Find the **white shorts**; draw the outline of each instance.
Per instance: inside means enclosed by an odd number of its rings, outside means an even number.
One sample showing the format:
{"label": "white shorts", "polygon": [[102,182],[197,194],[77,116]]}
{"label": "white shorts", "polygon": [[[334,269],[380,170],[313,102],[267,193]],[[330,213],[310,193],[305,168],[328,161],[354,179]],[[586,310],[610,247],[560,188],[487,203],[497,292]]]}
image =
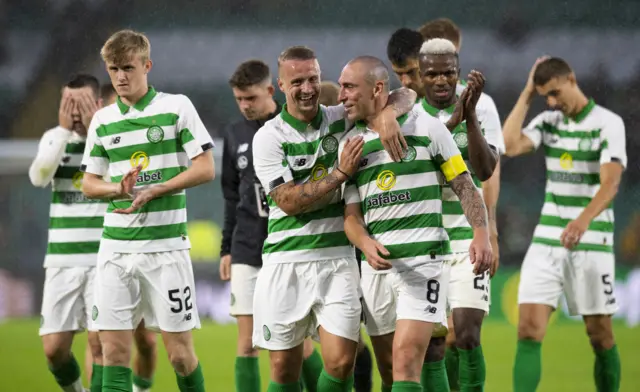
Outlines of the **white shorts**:
{"label": "white shorts", "polygon": [[533,243],[529,248],[522,265],[518,296],[518,304],[542,304],[557,308],[562,294],[564,292],[570,315],[610,315],[615,313],[618,308],[614,292],[615,272],[615,262],[613,253],[590,251],[570,251],[564,248]]}
{"label": "white shorts", "polygon": [[255,347],[270,350],[283,350],[292,348],[302,344],[305,338],[309,336],[317,338],[317,330],[319,326],[334,335],[358,342],[360,333],[361,311],[359,286],[360,278],[356,258],[343,258],[339,259],[310,262],[282,263],[264,265],[259,272],[256,284],[253,306],[254,311],[253,342]]}
{"label": "white shorts", "polygon": [[490,301],[490,275],[488,271],[478,275],[473,272],[474,266],[470,261],[469,253],[462,253],[454,254],[450,266],[450,276],[448,296],[448,305],[449,309],[464,308],[470,308],[483,310],[487,315],[489,311]]}
{"label": "white shorts", "polygon": [[94,281],[96,273],[96,267],[68,267],[62,268],[50,267],[45,269],[45,277],[39,334],[41,336],[54,333],[73,331],[80,331],[89,328],[94,297]]}
{"label": "white shorts", "polygon": [[259,267],[243,264],[231,264],[231,283],[230,281],[231,291],[230,315],[234,316],[253,315],[253,300],[258,274],[261,268]]}
{"label": "white shorts", "polygon": [[365,273],[362,276],[363,307],[365,327],[369,336],[379,336],[395,332],[396,321],[401,319],[422,321],[436,323],[446,322],[446,304],[449,278],[448,269],[444,268],[444,263],[432,263],[419,266],[411,270],[375,274]]}
{"label": "white shorts", "polygon": [[185,332],[201,326],[196,305],[193,271],[188,249],[154,253],[137,253],[133,254],[113,253],[99,254],[96,280],[95,305],[93,309],[93,328],[100,330],[134,330],[143,318],[147,329],[158,331],[175,332]]}

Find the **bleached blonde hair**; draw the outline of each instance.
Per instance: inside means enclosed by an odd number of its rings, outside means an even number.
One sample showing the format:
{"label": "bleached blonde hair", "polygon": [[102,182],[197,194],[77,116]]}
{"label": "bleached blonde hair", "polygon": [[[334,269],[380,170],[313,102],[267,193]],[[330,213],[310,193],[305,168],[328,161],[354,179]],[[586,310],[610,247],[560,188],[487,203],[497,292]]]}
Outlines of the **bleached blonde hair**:
{"label": "bleached blonde hair", "polygon": [[433,38],[424,42],[420,50],[420,55],[441,55],[456,54],[456,48],[454,44],[450,41],[446,39],[440,38]]}

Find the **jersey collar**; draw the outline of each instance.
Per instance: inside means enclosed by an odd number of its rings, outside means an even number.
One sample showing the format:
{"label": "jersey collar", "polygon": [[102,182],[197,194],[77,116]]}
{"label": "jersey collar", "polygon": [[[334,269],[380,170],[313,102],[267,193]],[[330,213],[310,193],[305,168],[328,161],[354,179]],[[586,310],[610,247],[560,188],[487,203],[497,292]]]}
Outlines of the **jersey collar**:
{"label": "jersey collar", "polygon": [[322,122],[323,117],[321,108],[319,107],[316,115],[309,124],[296,118],[291,115],[287,110],[287,105],[285,102],[280,113],[282,119],[288,124],[299,132],[303,132],[307,130],[308,126],[310,126],[317,130],[320,129]]}
{"label": "jersey collar", "polygon": [[455,108],[455,104],[443,109],[442,110],[428,104],[426,98],[422,98],[422,105],[425,111],[428,113],[432,116],[437,116],[440,111],[444,111],[450,114],[454,112]]}
{"label": "jersey collar", "polygon": [[[356,120],[355,125],[358,129],[365,130],[367,127],[367,122],[364,120]],[[403,126],[404,122],[406,121],[408,117],[408,113],[406,113],[396,118],[400,126]]]}
{"label": "jersey collar", "polygon": [[588,103],[581,111],[571,118],[575,123],[578,123],[585,119],[595,106],[595,102],[593,98],[589,99]]}
{"label": "jersey collar", "polygon": [[[152,86],[149,86],[148,91],[139,101],[132,105],[135,109],[139,111],[143,111],[150,103],[157,94],[155,90]],[[117,105],[120,111],[123,115],[129,111],[130,107],[123,102],[118,95],[117,100]]]}

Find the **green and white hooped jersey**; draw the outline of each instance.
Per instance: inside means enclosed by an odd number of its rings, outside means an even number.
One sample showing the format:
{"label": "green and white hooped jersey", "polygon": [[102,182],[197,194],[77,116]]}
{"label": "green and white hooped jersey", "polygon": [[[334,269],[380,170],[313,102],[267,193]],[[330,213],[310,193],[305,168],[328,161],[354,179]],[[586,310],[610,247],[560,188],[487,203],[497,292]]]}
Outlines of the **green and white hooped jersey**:
{"label": "green and white hooped jersey", "polygon": [[[566,117],[559,111],[545,111],[534,118],[522,132],[530,138],[536,148],[543,146],[545,153],[547,178],[545,200],[539,223],[534,232],[533,243],[561,247],[560,236],[567,224],[578,217],[600,188],[600,166],[610,162],[617,162],[626,168],[627,160],[624,122],[618,115],[590,100],[587,106],[573,118]],[[614,216],[612,204],[592,221],[587,230],[574,250],[589,251],[613,252],[614,234]]]}
{"label": "green and white hooped jersey", "polygon": [[[347,121],[344,117],[344,109],[343,105],[328,107],[320,106],[318,113],[310,123],[303,122],[290,115],[285,104],[280,115],[268,121],[255,135],[253,141],[253,159],[255,171],[267,195],[279,186],[291,181],[297,184],[318,181],[333,171],[337,164],[339,143],[346,129]],[[271,197],[267,196],[269,205],[268,236],[263,247],[263,263],[283,263],[327,260],[354,256],[354,251],[344,232],[344,206],[340,191],[336,190],[333,195],[328,195],[323,203],[308,211],[291,217],[280,209]]]}
{"label": "green and white hooped jersey", "polygon": [[347,138],[363,135],[365,143],[360,167],[356,173],[344,186],[345,204],[359,204],[369,233],[391,253],[388,257],[394,267],[386,271],[375,271],[366,263],[362,264],[363,273],[386,273],[415,267],[426,263],[441,262],[446,255],[450,253],[449,239],[443,225],[442,177],[449,181],[468,170],[450,133],[442,123],[414,107],[412,111],[398,119],[409,148],[405,158],[400,162],[394,162],[384,149],[377,133],[369,129],[361,122],[348,133],[341,145],[341,150]]}
{"label": "green and white hooped jersey", "polygon": [[[107,208],[107,203],[101,200],[92,200],[85,197],[81,191],[83,174],[80,170],[81,161],[85,146],[85,139],[74,132],[65,147],[65,151],[51,182],[52,189],[47,250],[44,263],[44,268],[85,267],[92,267],[96,265],[102,231],[104,215]],[[47,143],[49,130],[43,136],[41,143]]]}
{"label": "green and white hooped jersey", "polygon": [[[165,182],[186,170],[190,160],[213,147],[213,142],[190,100],[186,96],[161,93],[150,87],[148,93],[131,108],[118,98],[117,102],[96,112],[88,130],[88,139],[82,163],[82,171],[102,176],[110,176],[112,182],[119,182],[125,174],[138,165],[143,165],[137,180],[135,190]],[[132,200],[111,200],[104,221],[104,229],[100,247],[100,252],[147,253],[189,249],[190,243],[187,234],[186,194],[184,190],[175,194],[166,195],[150,201],[140,209],[131,214],[114,214],[113,209],[128,208]]]}
{"label": "green and white hooped jersey", "polygon": [[[452,253],[467,253],[473,238],[473,230],[465,216],[459,199],[448,184],[445,184],[443,190],[443,208],[444,224],[451,242]],[[493,117],[492,109],[480,100],[476,106],[476,113],[486,140],[489,145],[495,147],[499,154],[504,153],[504,141],[499,122],[495,125],[495,121],[487,121],[491,126],[486,128],[482,120]],[[469,160],[466,120],[456,127],[451,133],[452,137],[460,151],[475,184],[479,191],[482,192],[482,184],[475,174]],[[429,105],[424,98],[413,107],[422,110],[431,116],[438,119],[444,124],[448,121],[455,109],[455,105],[441,110]]]}

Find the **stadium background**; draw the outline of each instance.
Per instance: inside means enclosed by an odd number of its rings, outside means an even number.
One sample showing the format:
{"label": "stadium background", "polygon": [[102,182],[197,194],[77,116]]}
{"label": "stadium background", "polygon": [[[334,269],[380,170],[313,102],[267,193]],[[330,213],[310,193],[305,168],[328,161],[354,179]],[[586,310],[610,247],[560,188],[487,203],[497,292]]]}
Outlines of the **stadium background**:
{"label": "stadium background", "polygon": [[[637,152],[640,145],[640,54],[639,1],[629,0],[610,2],[595,0],[539,1],[522,3],[500,0],[441,2],[434,1],[326,0],[319,2],[272,0],[193,0],[186,2],[139,0],[60,0],[52,3],[41,0],[0,0],[0,377],[3,391],[56,391],[55,383],[47,372],[37,333],[44,271],[41,267],[47,239],[49,191],[32,187],[27,176],[28,166],[35,153],[38,139],[45,130],[56,125],[60,86],[74,72],[93,72],[105,83],[108,79],[97,52],[110,33],[127,26],[147,33],[152,43],[153,68],[149,80],[158,90],[189,95],[214,138],[218,139],[225,124],[240,117],[226,80],[239,62],[252,58],[264,59],[274,70],[278,53],[288,45],[305,44],[317,51],[325,79],[337,80],[342,66],[354,55],[369,54],[385,59],[386,42],[391,32],[400,26],[417,27],[431,18],[448,16],[463,28],[461,63],[463,76],[473,67],[487,75],[486,92],[493,96],[503,121],[515,102],[534,59],[544,53],[566,58],[576,71],[581,88],[597,102],[621,115],[626,123],[629,166],[615,203],[617,271],[616,286],[620,310],[615,319],[623,364],[623,391],[640,391],[640,375],[634,362],[640,347],[640,269],[635,269],[640,261],[640,158]],[[509,391],[516,335],[518,270],[538,219],[544,193],[543,154],[539,154],[502,161],[502,186],[498,210],[501,268],[492,285],[492,310],[483,333],[488,366],[487,391]],[[196,336],[197,350],[203,361],[210,391],[232,391],[235,329],[228,314],[229,300],[228,285],[218,279],[218,260],[223,212],[220,184],[218,180],[188,191],[189,231],[194,246],[192,254],[196,276],[196,295],[201,316],[210,320]],[[582,324],[562,311],[556,315],[544,351],[542,391],[592,391],[592,359]],[[175,391],[172,373],[162,351],[155,391]],[[536,100],[529,117],[545,107],[543,101]],[[268,378],[268,362],[262,361],[264,383]],[[76,345],[78,356],[82,357],[83,334]],[[220,160],[221,140],[217,140],[216,161]]]}

